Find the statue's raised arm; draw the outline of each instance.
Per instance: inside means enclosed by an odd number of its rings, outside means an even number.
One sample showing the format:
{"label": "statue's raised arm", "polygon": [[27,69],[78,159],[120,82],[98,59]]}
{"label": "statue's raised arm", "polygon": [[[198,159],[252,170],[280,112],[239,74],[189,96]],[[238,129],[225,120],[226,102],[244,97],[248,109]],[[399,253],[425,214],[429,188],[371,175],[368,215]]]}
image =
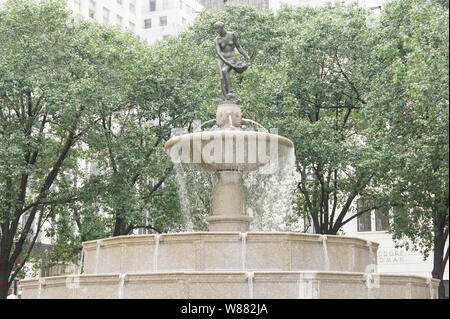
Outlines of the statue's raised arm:
{"label": "statue's raised arm", "polygon": [[[227,100],[234,99],[229,72],[233,70],[239,73],[243,72],[251,65],[249,57],[245,50],[240,45],[234,32],[227,31],[224,27],[224,23],[219,21],[214,24],[214,27],[218,34],[215,40],[215,46],[218,57],[218,65],[221,82],[222,92]],[[237,59],[235,52],[236,48],[240,54],[245,57],[245,61]]]}

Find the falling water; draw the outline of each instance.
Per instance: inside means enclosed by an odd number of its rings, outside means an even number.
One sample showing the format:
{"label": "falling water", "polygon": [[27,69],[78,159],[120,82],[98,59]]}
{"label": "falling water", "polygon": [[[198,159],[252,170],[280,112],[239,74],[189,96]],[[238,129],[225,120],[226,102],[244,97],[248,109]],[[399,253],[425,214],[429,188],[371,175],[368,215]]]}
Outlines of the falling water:
{"label": "falling water", "polygon": [[230,128],[233,128],[234,127],[232,121],[231,115],[229,115],[229,120]]}
{"label": "falling water", "polygon": [[241,251],[242,269],[245,270],[246,268],[246,243],[247,233],[240,233],[241,241]]}
{"label": "falling water", "polygon": [[249,298],[249,299],[253,299],[254,291],[253,282],[254,276],[254,272],[246,272],[246,276],[248,280]]}
{"label": "falling water", "polygon": [[[254,218],[250,226],[250,230],[255,231],[299,231],[304,228],[301,219],[294,211],[292,206],[294,192],[297,185],[298,175],[296,171],[294,149],[279,145],[278,154],[278,161],[265,165],[255,171],[244,173],[243,184],[247,188],[246,197],[246,205],[254,214]],[[178,192],[181,212],[183,216],[185,226],[184,231],[207,230],[206,217],[210,215],[212,210],[212,199],[213,187],[217,181],[217,176],[207,171],[202,171],[193,165],[177,163],[175,169],[178,185]]]}
{"label": "falling water", "polygon": [[216,122],[216,121],[215,117],[214,119],[209,120],[202,123],[201,124],[199,128],[201,128],[199,129],[203,128],[204,125],[212,122]]}
{"label": "falling water", "polygon": [[84,248],[83,246],[80,254],[80,258],[78,267],[77,274],[81,274],[83,269],[84,255]]}
{"label": "falling water", "polygon": [[206,230],[207,228],[206,217],[210,215],[212,208],[212,195],[213,186],[218,178],[209,172],[199,170],[194,165],[182,164],[175,164],[175,169],[177,178],[180,204],[185,226],[183,230],[186,231],[191,232],[195,230]]}
{"label": "falling water", "polygon": [[372,273],[365,273],[365,276],[366,286],[368,290],[368,299],[374,299],[373,290],[372,291],[373,285],[373,277]]}
{"label": "falling water", "polygon": [[430,299],[434,299],[435,298],[434,295],[434,291],[432,283],[431,278],[427,278],[427,284],[429,288],[430,295]]}
{"label": "falling water", "polygon": [[193,230],[193,225],[192,218],[189,205],[189,201],[185,178],[186,174],[183,164],[175,164],[175,170],[177,178],[178,186],[178,191],[180,203],[180,207],[182,215],[184,219],[185,231],[189,232]]}
{"label": "falling water", "polygon": [[249,119],[246,119],[244,118],[243,117],[242,122],[248,122],[258,126],[260,128],[265,132],[270,132],[267,129],[257,122],[253,120]]}
{"label": "falling water", "polygon": [[44,280],[43,278],[39,278],[38,285],[38,293],[37,291],[38,299],[42,298],[41,297],[42,285],[42,283]]}
{"label": "falling water", "polygon": [[124,293],[124,281],[125,283],[126,274],[120,274],[119,279],[118,295],[118,299],[123,299]]}
{"label": "falling water", "polygon": [[[370,264],[374,266],[374,268],[375,268],[377,264],[375,255],[373,251],[372,243],[371,241],[367,241],[367,243],[366,243],[369,249],[369,256]],[[373,269],[374,272],[377,269]]]}
{"label": "falling water", "polygon": [[298,298],[301,299],[311,299],[316,298],[318,297],[318,293],[317,288],[314,287],[314,281],[315,275],[310,274],[309,273],[307,278],[305,278],[305,273],[300,273],[298,283]]}
{"label": "falling water", "polygon": [[330,265],[328,253],[327,248],[327,236],[325,235],[320,235],[319,238],[320,241],[322,241],[322,243],[324,258],[325,270],[327,270],[327,272],[330,268]]}
{"label": "falling water", "polygon": [[99,273],[99,262],[100,252],[100,248],[103,244],[103,242],[102,240],[98,240],[97,242],[96,253],[95,269],[95,273]]}
{"label": "falling water", "polygon": [[275,168],[267,165],[253,172],[248,173],[244,179],[244,184],[247,188],[247,207],[251,208],[256,214],[251,226],[251,230],[264,231],[295,231],[299,230],[301,226],[297,217],[294,213],[292,204],[294,191],[297,184],[297,176],[295,164],[295,154],[293,149],[290,149],[288,153],[281,157]]}
{"label": "falling water", "polygon": [[155,237],[154,257],[154,272],[157,272],[158,256],[159,245],[160,239],[160,234],[156,234]]}

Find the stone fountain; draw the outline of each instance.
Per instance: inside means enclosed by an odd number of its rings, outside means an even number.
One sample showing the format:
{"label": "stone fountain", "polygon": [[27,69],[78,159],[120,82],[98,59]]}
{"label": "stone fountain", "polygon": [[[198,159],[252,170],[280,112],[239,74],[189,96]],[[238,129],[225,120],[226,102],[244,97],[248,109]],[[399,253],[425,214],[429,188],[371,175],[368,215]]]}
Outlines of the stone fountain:
{"label": "stone fountain", "polygon": [[[225,100],[221,101],[217,108],[215,129],[176,136],[167,141],[166,147],[174,163],[187,163],[217,175],[217,182],[213,190],[213,214],[207,218],[210,232],[194,232],[112,237],[83,243],[82,259],[83,273],[74,275],[22,280],[23,298],[203,298],[211,299],[258,298],[294,299],[298,298],[437,298],[438,280],[415,276],[376,273],[378,243],[352,237],[282,232],[248,232],[252,218],[246,214],[246,190],[242,182],[243,175],[267,165],[278,166],[293,149],[293,143],[288,139],[275,134],[245,129],[242,125],[242,111],[238,101],[234,99],[229,75],[229,71],[243,72],[250,65],[247,55],[238,43],[235,34],[225,30],[223,23],[217,22],[215,27],[219,35],[216,39],[216,47],[219,58],[219,68]],[[234,54],[235,48],[247,58],[246,62],[238,60]]]}

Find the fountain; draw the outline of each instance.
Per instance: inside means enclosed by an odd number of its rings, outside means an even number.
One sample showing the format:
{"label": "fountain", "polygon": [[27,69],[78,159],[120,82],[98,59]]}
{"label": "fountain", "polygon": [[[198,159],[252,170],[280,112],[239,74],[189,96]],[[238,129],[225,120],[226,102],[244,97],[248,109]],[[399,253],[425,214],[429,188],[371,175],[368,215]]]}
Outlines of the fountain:
{"label": "fountain", "polygon": [[358,238],[330,235],[309,234],[288,232],[250,232],[251,216],[247,215],[246,204],[246,188],[243,182],[243,176],[262,168],[280,168],[293,153],[293,143],[287,138],[264,131],[243,129],[241,105],[234,97],[228,72],[232,70],[243,72],[251,63],[238,60],[234,54],[235,47],[243,56],[248,57],[244,50],[240,47],[234,34],[225,30],[222,23],[215,23],[219,35],[216,39],[216,47],[219,58],[219,68],[225,100],[218,104],[216,116],[216,129],[190,133],[172,137],[165,146],[173,162],[192,165],[217,175],[217,181],[214,187],[212,215],[207,218],[210,232],[192,232],[145,235],[121,236],[83,242],[82,274],[22,280],[23,298],[201,298],[214,299],[256,298],[299,299],[312,298],[436,298],[439,280],[415,276],[376,273],[376,255],[378,244]]}

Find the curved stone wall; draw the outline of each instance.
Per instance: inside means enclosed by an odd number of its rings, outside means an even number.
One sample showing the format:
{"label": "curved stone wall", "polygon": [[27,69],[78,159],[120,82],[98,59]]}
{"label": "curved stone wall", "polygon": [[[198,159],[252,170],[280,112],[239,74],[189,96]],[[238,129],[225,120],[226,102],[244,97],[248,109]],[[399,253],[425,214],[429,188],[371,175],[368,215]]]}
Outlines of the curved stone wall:
{"label": "curved stone wall", "polygon": [[46,299],[105,298],[116,299],[128,298],[137,299],[280,299],[284,298],[293,299],[370,299],[374,298],[421,299],[437,298],[438,280],[413,276],[391,275],[369,275],[365,273],[335,272],[172,272],[168,273],[145,273],[82,275],[63,276],[21,281],[24,299],[31,299],[35,298]]}
{"label": "curved stone wall", "polygon": [[197,271],[302,271],[306,270],[323,271],[339,271],[366,272],[375,267],[378,244],[355,238],[339,236],[324,236],[312,234],[288,233],[238,233],[234,232],[224,233],[198,232],[200,233],[180,233],[156,235],[122,236],[87,242],[83,243],[84,259],[83,272],[87,274],[138,272]]}
{"label": "curved stone wall", "polygon": [[437,298],[438,280],[415,276],[376,274],[376,256],[378,244],[352,237],[289,233],[238,233],[234,232],[212,233],[201,232],[154,235],[122,236],[83,243],[84,261],[84,274],[21,280],[24,299],[38,298],[66,299],[81,298],[138,298],[198,298],[213,299],[256,298],[263,299],[302,298],[308,299],[323,298],[370,298]]}

